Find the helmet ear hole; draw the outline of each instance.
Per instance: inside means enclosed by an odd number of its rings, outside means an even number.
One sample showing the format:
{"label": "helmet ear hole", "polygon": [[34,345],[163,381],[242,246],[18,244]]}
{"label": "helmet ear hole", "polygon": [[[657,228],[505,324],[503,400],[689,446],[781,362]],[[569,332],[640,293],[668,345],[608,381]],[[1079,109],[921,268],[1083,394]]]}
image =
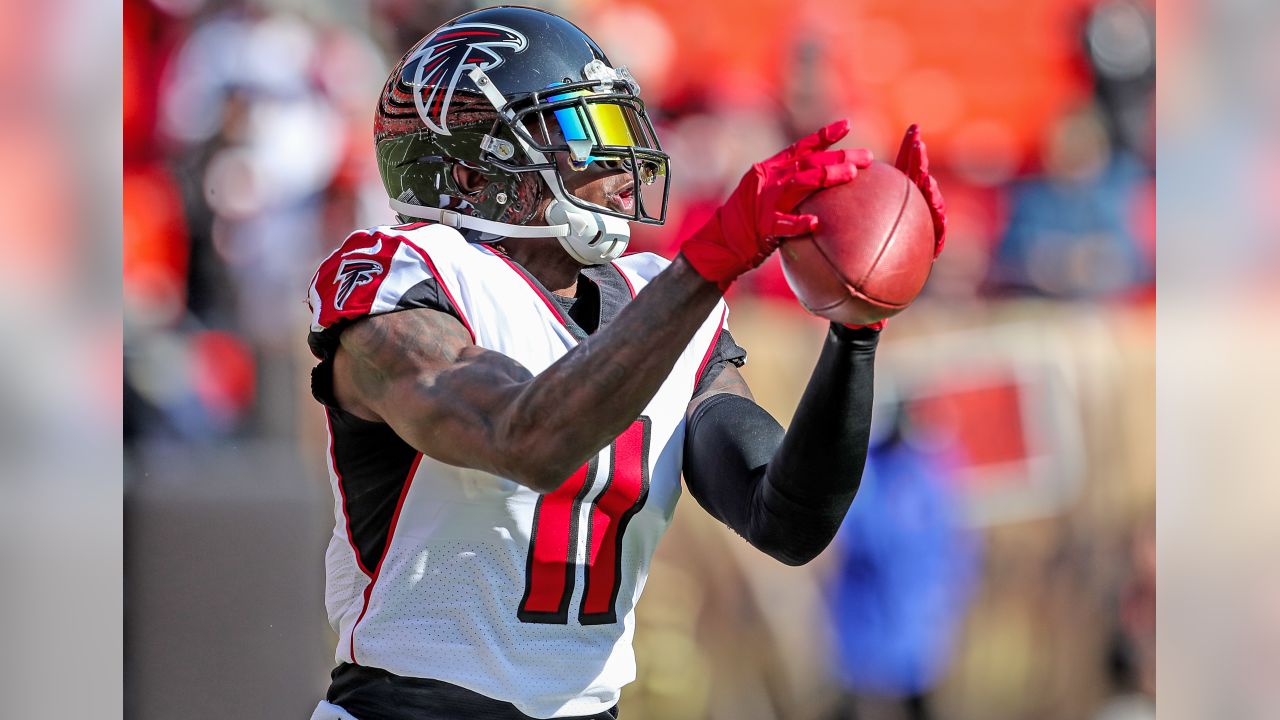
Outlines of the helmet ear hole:
{"label": "helmet ear hole", "polygon": [[481,172],[455,162],[452,166],[452,176],[455,183],[460,190],[469,195],[481,192],[488,184],[488,178]]}

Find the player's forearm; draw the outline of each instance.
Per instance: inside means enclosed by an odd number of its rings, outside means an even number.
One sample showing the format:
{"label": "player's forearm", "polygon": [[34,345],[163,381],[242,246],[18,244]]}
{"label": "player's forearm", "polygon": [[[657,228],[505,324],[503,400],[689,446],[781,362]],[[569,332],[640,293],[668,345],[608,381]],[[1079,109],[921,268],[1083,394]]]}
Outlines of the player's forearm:
{"label": "player's forearm", "polygon": [[871,419],[873,362],[878,332],[873,330],[831,332],[792,422],[786,434],[768,414],[748,399],[733,395],[716,395],[700,404],[689,421],[684,472],[692,493],[706,509],[760,549],[786,564],[801,565],[819,554],[833,539],[858,489],[865,461]]}
{"label": "player's forearm", "polygon": [[721,297],[720,289],[700,277],[680,256],[654,279],[608,326],[590,337],[526,384],[513,404],[503,427],[524,467],[536,467],[528,485],[545,492],[556,488],[579,466],[624,431],[638,417],[670,373],[681,354]]}
{"label": "player's forearm", "polygon": [[839,328],[832,331],[791,424],[761,483],[760,500],[764,514],[763,533],[782,533],[776,540],[787,544],[789,556],[783,562],[803,563],[817,556],[832,540],[857,492],[865,463],[872,417],[874,356],[880,331]]}

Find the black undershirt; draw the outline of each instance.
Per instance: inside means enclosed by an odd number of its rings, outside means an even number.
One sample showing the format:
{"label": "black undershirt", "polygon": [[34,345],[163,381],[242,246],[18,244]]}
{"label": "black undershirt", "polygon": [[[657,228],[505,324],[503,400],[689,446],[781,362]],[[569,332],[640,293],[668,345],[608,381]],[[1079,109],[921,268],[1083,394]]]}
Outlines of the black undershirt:
{"label": "black undershirt", "polygon": [[[601,292],[599,286],[588,278],[586,274],[579,274],[575,296],[567,297],[549,292],[549,297],[558,305],[562,313],[572,321],[571,330],[577,329],[583,332],[579,340],[597,331],[600,326],[601,312]],[[572,328],[574,324],[578,328]]]}
{"label": "black undershirt", "polygon": [[[327,702],[337,705],[360,720],[533,720],[510,703],[493,699],[470,690],[438,680],[398,676],[381,669],[343,663],[333,670],[331,683],[326,695]],[[580,716],[562,720],[617,720],[618,710],[616,705],[608,710],[589,716]]]}

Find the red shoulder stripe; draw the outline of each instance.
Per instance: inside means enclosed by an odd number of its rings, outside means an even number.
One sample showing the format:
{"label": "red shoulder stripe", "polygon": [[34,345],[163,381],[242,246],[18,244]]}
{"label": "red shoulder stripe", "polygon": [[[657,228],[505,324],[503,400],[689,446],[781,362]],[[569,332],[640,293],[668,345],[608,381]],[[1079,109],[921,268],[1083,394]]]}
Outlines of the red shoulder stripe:
{"label": "red shoulder stripe", "polygon": [[720,336],[724,329],[724,325],[727,314],[727,309],[722,311],[717,328],[705,353],[694,379],[694,389],[696,389],[701,380],[719,340]]}
{"label": "red shoulder stripe", "polygon": [[626,284],[630,292],[632,299],[634,300],[636,296],[636,291],[634,286],[624,270],[618,265],[616,261],[611,261],[611,264],[622,278]]}
{"label": "red shoulder stripe", "polygon": [[324,328],[332,327],[342,321],[361,317],[369,313],[382,283],[390,272],[391,260],[403,239],[381,233],[358,232],[349,236],[339,248],[322,262],[312,284],[320,304],[318,322]]}

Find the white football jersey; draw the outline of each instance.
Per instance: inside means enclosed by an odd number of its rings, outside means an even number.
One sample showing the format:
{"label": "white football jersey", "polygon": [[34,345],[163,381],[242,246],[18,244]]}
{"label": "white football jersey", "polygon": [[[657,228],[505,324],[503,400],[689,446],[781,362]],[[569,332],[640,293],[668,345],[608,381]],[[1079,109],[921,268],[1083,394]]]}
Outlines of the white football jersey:
{"label": "white football jersey", "polygon": [[[594,714],[611,708],[636,673],[632,645],[634,608],[645,583],[650,559],[679,499],[686,409],[727,318],[723,300],[703,323],[650,403],[630,427],[550,494],[541,495],[510,480],[484,472],[444,464],[413,450],[386,427],[330,410],[329,471],[335,498],[335,527],[327,553],[326,607],[339,639],[336,660],[381,668],[398,675],[442,680],[512,704],[527,715],[543,718]],[[411,307],[450,306],[479,346],[508,355],[537,375],[578,343],[559,308],[525,271],[492,247],[468,243],[456,230],[436,224],[420,223],[355,232],[321,265],[310,290],[313,337],[340,330],[343,322]],[[669,261],[652,254],[636,254],[611,263],[634,297]]]}

